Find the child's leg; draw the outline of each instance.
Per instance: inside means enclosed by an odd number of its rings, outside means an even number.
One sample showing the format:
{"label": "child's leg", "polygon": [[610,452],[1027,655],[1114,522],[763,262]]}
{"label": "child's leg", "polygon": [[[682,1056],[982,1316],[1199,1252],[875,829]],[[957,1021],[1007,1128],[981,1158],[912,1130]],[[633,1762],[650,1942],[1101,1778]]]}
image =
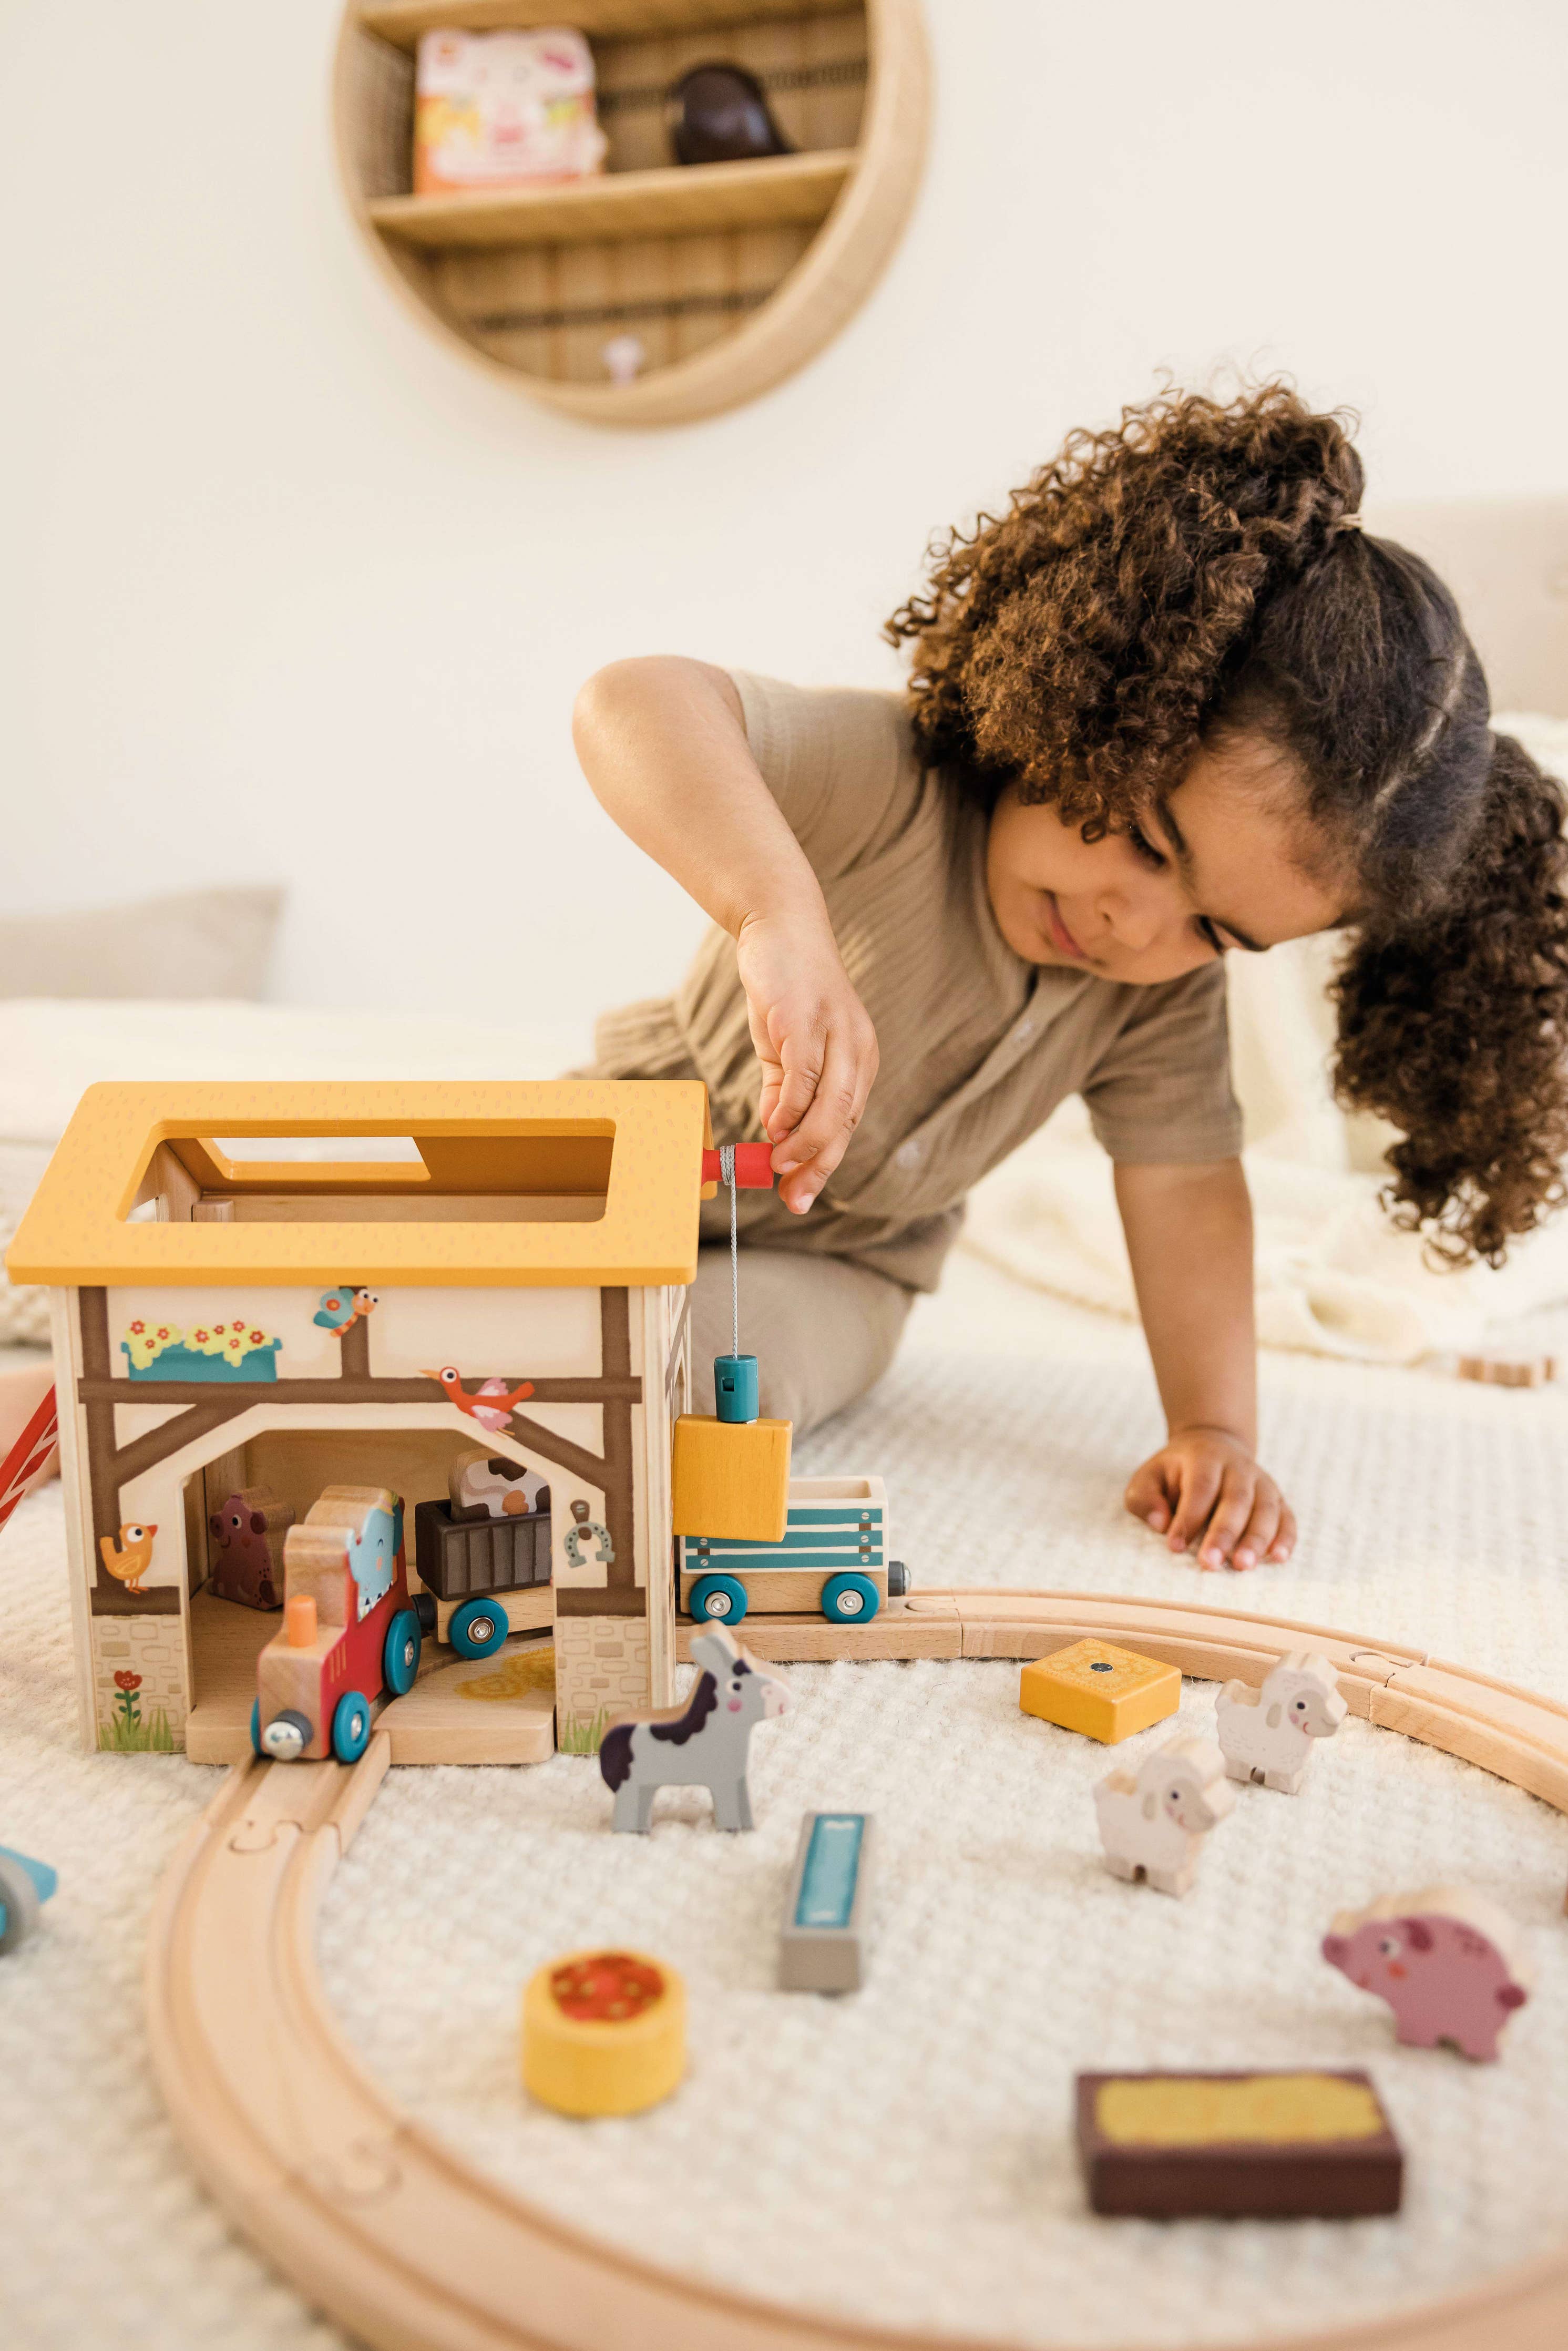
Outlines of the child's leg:
{"label": "child's leg", "polygon": [[[799,1436],[865,1393],[891,1364],[915,1292],[879,1273],[843,1259],[799,1251],[742,1248],[739,1258],[741,1349],[758,1358],[763,1416],[791,1419]],[[701,1248],[692,1298],[693,1410],[714,1412],[713,1360],[732,1348],[730,1255],[727,1246]]]}

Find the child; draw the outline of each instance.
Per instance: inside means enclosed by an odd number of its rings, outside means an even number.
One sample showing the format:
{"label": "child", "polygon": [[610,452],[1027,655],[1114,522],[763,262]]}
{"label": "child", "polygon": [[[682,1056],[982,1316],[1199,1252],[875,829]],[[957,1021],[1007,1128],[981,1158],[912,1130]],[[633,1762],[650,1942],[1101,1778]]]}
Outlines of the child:
{"label": "child", "polygon": [[[589,783],[622,828],[685,886],[717,924],[677,997],[608,1018],[596,1039],[601,1074],[704,1079],[720,1138],[768,1137],[778,1189],[740,1195],[747,1337],[759,1356],[764,1407],[806,1427],[863,1391],[889,1364],[914,1293],[935,1288],[969,1186],[1079,1092],[1108,1153],[1169,1436],[1127,1484],[1126,1507],[1206,1567],[1289,1558],[1295,1522],[1256,1458],[1250,1217],[1227,1064],[1223,958],[1330,928],[1350,933],[1336,984],[1339,1098],[1395,1122],[1388,1206],[1451,1264],[1490,1260],[1562,1201],[1568,1134],[1568,933],[1563,794],[1512,739],[1490,733],[1487,684],[1448,592],[1417,557],[1360,528],[1363,467],[1341,424],[1274,383],[1228,403],[1176,395],[1125,413],[1118,430],[1074,436],[997,517],[936,553],[929,583],[888,625],[914,651],[909,695],[792,687],[674,657],[617,663],[583,689],[575,736]],[[728,1347],[727,1203],[705,1211],[693,1355],[702,1366]]]}

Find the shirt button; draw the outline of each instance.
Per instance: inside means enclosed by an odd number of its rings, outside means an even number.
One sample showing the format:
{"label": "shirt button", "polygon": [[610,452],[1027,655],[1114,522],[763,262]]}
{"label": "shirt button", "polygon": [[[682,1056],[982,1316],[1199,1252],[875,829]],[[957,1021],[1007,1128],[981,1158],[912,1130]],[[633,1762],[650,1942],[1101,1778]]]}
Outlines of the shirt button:
{"label": "shirt button", "polygon": [[922,1155],[922,1148],[918,1141],[911,1139],[901,1145],[894,1155],[895,1165],[904,1169],[912,1169],[919,1165]]}

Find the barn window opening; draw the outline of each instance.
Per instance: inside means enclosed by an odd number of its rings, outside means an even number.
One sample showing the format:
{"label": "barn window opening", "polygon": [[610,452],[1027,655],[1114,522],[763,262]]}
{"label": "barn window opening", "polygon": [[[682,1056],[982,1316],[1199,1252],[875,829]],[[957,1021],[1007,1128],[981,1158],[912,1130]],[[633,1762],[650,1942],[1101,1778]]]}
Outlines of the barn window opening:
{"label": "barn window opening", "polygon": [[124,1213],[136,1220],[241,1223],[584,1223],[600,1221],[605,1213],[616,1144],[612,1121],[581,1121],[469,1134],[418,1126],[344,1134],[340,1121],[331,1132],[302,1133],[298,1125],[243,1136],[167,1134],[155,1150],[136,1197]]}

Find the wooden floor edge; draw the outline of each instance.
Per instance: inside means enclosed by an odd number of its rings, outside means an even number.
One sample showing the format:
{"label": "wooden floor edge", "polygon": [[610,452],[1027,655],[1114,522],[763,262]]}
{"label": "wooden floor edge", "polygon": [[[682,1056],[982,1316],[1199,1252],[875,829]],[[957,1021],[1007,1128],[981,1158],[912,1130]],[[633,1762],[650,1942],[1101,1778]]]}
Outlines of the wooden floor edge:
{"label": "wooden floor edge", "polygon": [[[186,2154],[233,2223],[317,2304],[381,2351],[604,2351],[612,2338],[616,2351],[990,2351],[990,2346],[802,2316],[662,2272],[580,2233],[476,2172],[394,2106],[360,2064],[324,2002],[313,1953],[319,1902],[389,1767],[385,1734],[340,1782],[306,1783],[296,1813],[270,1776],[306,1768],[250,1762],[235,1767],[169,1862],[153,1903],[144,1977],[150,2047],[155,2077]],[[414,2211],[432,2190],[470,2195],[462,2218],[471,2248],[506,2238],[509,2272],[525,2240],[531,2289],[557,2313],[552,2324],[483,2310],[422,2265],[418,2230],[400,2231],[393,2252],[376,2250],[371,2196],[337,2200],[309,2186],[310,2149],[285,2168],[259,2135],[224,2065],[224,2048],[207,2045],[189,1984],[198,1946],[196,1917],[222,1842],[270,1817],[300,1831],[277,1845],[270,1903],[254,1955],[285,2066],[311,2085],[324,2064],[343,2066],[365,2108],[376,2146],[394,2149]],[[1272,2336],[1251,2351],[1560,2351],[1568,2335],[1568,2248],[1427,2305],[1307,2335]],[[1453,1686],[1451,1709],[1430,1689],[1406,1699],[1376,1672],[1364,1682],[1369,1706],[1421,1719],[1385,1726],[1439,1745],[1487,1730],[1484,1691],[1502,1697],[1487,1755],[1467,1759],[1520,1785],[1541,1765],[1562,1766],[1561,1786],[1545,1800],[1568,1812],[1568,1743],[1560,1709],[1531,1693],[1446,1667],[1426,1677]],[[1211,1660],[1235,1658],[1239,1624],[1254,1628],[1260,1656],[1297,1645],[1302,1628],[1156,1602],[1119,1602],[1105,1594],[1105,1607],[1212,1620]],[[1040,1604],[1034,1623],[1092,1617],[1093,1595],[1019,1594]],[[1395,1650],[1337,1633],[1321,1636],[1396,1672]],[[1540,1738],[1520,1738],[1521,1709]]]}

